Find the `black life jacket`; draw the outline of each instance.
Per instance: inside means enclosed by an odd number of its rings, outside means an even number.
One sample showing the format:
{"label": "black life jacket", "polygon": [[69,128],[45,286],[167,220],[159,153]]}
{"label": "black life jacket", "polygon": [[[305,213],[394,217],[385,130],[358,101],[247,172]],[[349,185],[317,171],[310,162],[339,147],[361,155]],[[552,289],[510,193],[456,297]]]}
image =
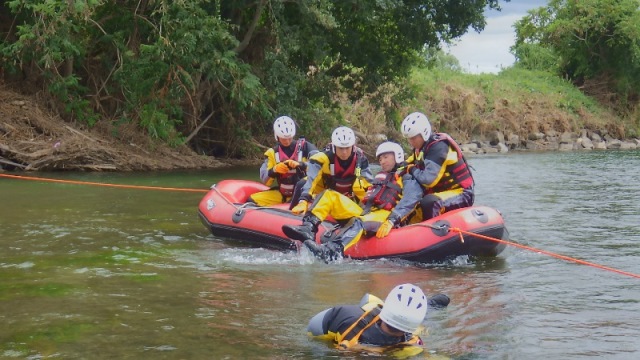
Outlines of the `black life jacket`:
{"label": "black life jacket", "polygon": [[379,315],[381,311],[381,307],[377,306],[370,310],[363,313],[361,317],[348,328],[344,333],[340,334],[337,339],[338,346],[346,349],[358,343],[359,338],[365,330],[376,323],[379,319]]}
{"label": "black life jacket", "polygon": [[390,173],[380,172],[374,177],[372,184],[367,191],[363,200],[364,208],[362,215],[369,213],[373,207],[379,209],[392,210],[401,198],[402,192],[402,188],[399,182],[399,178],[395,171]]}
{"label": "black life jacket", "polygon": [[452,164],[448,164],[442,177],[438,183],[432,188],[428,189],[428,193],[440,192],[444,191],[457,189],[461,188],[466,189],[473,187],[474,181],[469,167],[458,144],[446,133],[436,133],[434,136],[434,140],[424,145],[419,154],[415,157],[416,161],[416,166],[422,170],[425,166],[423,161],[425,153],[435,144],[442,141],[446,142],[451,147],[457,152],[457,161]]}
{"label": "black life jacket", "polygon": [[[360,338],[365,331],[370,327],[376,324],[380,320],[379,315],[382,308],[377,306],[364,312],[359,319],[350,326],[344,333],[340,334],[336,340],[338,348],[345,349],[354,349],[360,346]],[[413,346],[422,345],[422,340],[416,335],[412,335],[409,337],[405,337],[405,341],[401,342],[388,348],[400,348],[408,346]],[[386,349],[383,347],[367,346],[363,348],[373,352],[384,353]]]}
{"label": "black life jacket", "polygon": [[[294,189],[296,183],[305,176],[304,172],[301,170],[296,168],[294,169],[290,169],[286,174],[278,174],[278,178],[279,190],[284,197],[292,197]],[[303,148],[305,144],[305,139],[303,138],[297,140],[293,153],[289,157],[283,150],[282,146],[278,145],[274,148],[274,155],[276,164],[290,159],[299,162],[299,163],[303,161]]]}

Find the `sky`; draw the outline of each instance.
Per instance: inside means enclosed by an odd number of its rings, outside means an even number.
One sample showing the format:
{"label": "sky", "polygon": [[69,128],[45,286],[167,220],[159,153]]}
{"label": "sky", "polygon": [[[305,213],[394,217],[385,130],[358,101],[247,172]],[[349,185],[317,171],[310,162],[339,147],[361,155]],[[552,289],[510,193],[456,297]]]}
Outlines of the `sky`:
{"label": "sky", "polygon": [[486,10],[487,23],[484,30],[479,34],[472,29],[451,47],[444,45],[443,50],[455,56],[459,61],[462,68],[471,73],[497,73],[504,67],[510,67],[515,61],[514,56],[509,52],[509,48],[515,43],[515,31],[512,24],[524,17],[528,10],[547,5],[547,0],[512,0],[508,2],[500,2],[503,11]]}

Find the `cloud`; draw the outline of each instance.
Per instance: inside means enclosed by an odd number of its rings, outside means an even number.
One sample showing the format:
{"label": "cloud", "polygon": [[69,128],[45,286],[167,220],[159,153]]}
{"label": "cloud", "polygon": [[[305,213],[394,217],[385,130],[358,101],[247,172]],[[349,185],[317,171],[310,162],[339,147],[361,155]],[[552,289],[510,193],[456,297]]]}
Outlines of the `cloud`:
{"label": "cloud", "polygon": [[473,73],[490,72],[499,72],[501,68],[511,66],[515,60],[514,56],[509,52],[509,48],[515,43],[515,34],[512,27],[513,23],[522,17],[516,14],[487,18],[487,24],[484,30],[479,34],[474,31],[464,35],[462,39],[445,50],[447,50],[459,60],[461,66],[465,69]]}
{"label": "cloud", "polygon": [[472,73],[498,73],[502,68],[512,66],[516,58],[508,51],[515,42],[515,32],[512,24],[524,17],[528,10],[547,5],[545,0],[524,1],[514,0],[510,2],[501,4],[502,11],[487,10],[485,14],[487,18],[487,24],[484,30],[479,34],[472,29],[451,46],[444,46],[443,50],[455,56],[459,61],[462,68]]}

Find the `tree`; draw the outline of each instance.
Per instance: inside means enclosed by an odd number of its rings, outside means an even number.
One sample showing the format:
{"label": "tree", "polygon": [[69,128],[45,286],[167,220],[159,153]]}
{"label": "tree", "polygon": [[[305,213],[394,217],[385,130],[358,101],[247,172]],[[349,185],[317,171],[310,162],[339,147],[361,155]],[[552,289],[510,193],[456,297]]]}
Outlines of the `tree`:
{"label": "tree", "polygon": [[[533,58],[542,54],[550,67],[548,60],[554,56],[557,60],[557,68],[560,75],[569,78],[579,85],[602,83],[617,93],[622,105],[637,101],[637,97],[640,92],[640,25],[640,0],[601,1],[595,0],[550,0],[547,6],[531,11],[515,24],[517,41],[513,48],[519,64],[529,67],[534,63]],[[531,51],[532,46],[538,47],[538,51]]]}
{"label": "tree", "polygon": [[419,60],[422,49],[459,37],[471,29],[481,31],[485,26],[484,8],[499,9],[498,0],[401,0],[233,0],[126,0],[112,1],[90,0],[8,0],[3,2],[12,14],[11,28],[0,39],[1,67],[34,84],[43,84],[69,118],[92,125],[99,119],[136,123],[153,137],[176,143],[188,140],[191,146],[204,152],[237,156],[255,149],[252,137],[269,132],[274,115],[289,114],[298,119],[303,130],[319,138],[341,120],[332,94],[340,88],[356,99],[386,83],[400,80]]}

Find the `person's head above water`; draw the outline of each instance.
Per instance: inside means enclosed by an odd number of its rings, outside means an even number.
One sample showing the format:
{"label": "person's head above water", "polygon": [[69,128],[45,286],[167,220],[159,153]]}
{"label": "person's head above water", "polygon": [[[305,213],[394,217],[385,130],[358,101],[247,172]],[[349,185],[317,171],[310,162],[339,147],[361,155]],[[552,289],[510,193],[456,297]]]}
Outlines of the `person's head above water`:
{"label": "person's head above water", "polygon": [[380,313],[380,319],[389,326],[398,330],[408,333],[413,333],[419,328],[427,312],[428,306],[428,299],[420,288],[412,284],[407,283],[399,285],[392,289],[385,300],[383,307]]}

